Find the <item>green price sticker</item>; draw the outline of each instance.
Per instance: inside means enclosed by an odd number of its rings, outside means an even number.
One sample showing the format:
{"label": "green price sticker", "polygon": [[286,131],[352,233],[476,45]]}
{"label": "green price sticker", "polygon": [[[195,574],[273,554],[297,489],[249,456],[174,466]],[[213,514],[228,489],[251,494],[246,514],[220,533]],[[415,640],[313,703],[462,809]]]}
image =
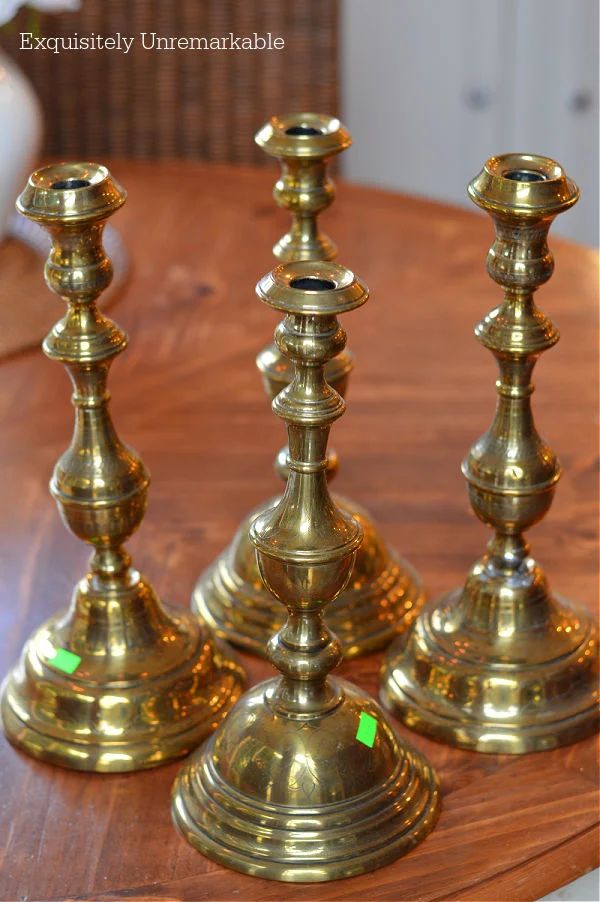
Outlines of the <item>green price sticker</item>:
{"label": "green price sticker", "polygon": [[356,739],[367,747],[372,748],[375,741],[377,730],[377,720],[366,712],[362,712],[360,716],[359,724],[356,735]]}
{"label": "green price sticker", "polygon": [[48,658],[48,663],[50,663],[56,668],[68,674],[73,674],[81,663],[81,659],[82,658],[66,649],[58,648],[52,658]]}

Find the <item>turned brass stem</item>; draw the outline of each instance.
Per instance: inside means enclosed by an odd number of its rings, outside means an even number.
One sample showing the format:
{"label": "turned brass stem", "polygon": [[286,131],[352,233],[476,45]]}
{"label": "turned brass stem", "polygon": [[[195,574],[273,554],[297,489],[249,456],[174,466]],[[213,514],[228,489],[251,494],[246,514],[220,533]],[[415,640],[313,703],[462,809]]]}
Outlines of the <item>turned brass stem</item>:
{"label": "turned brass stem", "polygon": [[[102,166],[66,166],[70,178],[57,179],[55,169],[35,175],[17,204],[21,213],[45,226],[53,243],[45,268],[46,281],[51,290],[67,302],[67,312],[43,341],[43,350],[49,358],[65,365],[73,385],[72,402],[76,410],[72,442],[55,466],[49,487],[64,522],[74,535],[94,547],[90,570],[73,598],[72,617],[102,619],[106,608],[106,591],[120,593],[126,587],[128,593],[142,581],[138,572],[130,568],[130,558],[121,546],[142,522],[146,507],[149,476],[137,454],[119,439],[110,416],[107,380],[112,360],[127,347],[127,335],[113,322],[99,312],[96,301],[112,280],[112,265],[101,242],[106,219],[125,202],[126,194]],[[153,620],[168,620],[158,612],[158,599],[147,585],[146,614]],[[70,177],[70,172],[79,173],[84,177]]]}
{"label": "turned brass stem", "polygon": [[274,188],[273,194],[277,204],[292,214],[292,228],[274,245],[273,254],[282,262],[332,260],[338,251],[330,238],[320,232],[317,222],[317,216],[333,202],[335,191],[333,183],[328,176],[327,165],[330,159],[351,145],[351,136],[337,118],[315,113],[300,113],[273,117],[256,133],[255,142],[268,154],[279,160],[281,167],[281,175]]}
{"label": "turned brass stem", "polygon": [[[346,409],[343,400],[326,382],[324,372],[325,363],[344,348],[346,338],[334,315],[289,313],[276,331],[277,346],[296,365],[293,381],[273,400],[273,410],[287,424],[289,445],[289,477],[283,497],[274,510],[253,522],[249,536],[257,548],[260,573],[267,587],[288,609],[288,620],[269,643],[268,654],[273,664],[284,674],[273,701],[287,712],[298,713],[321,710],[336,702],[336,695],[326,683],[326,674],[342,660],[341,645],[322,621],[323,607],[343,590],[351,575],[356,550],[362,540],[360,525],[336,509],[327,488],[327,444],[330,426]],[[293,569],[302,585],[290,593],[287,582],[281,583],[282,570]],[[306,292],[330,285],[321,279],[304,277]],[[268,284],[261,297],[274,307],[277,300]],[[336,579],[317,578],[329,564]],[[299,535],[302,539],[302,548],[293,547]],[[307,570],[303,579],[301,567],[306,561]],[[309,565],[312,557],[315,561],[314,572]],[[298,280],[289,283],[296,288]],[[322,272],[317,264],[314,271]]]}
{"label": "turned brass stem", "polygon": [[[337,118],[315,113],[301,113],[273,117],[256,134],[255,141],[266,153],[278,159],[281,167],[281,175],[274,188],[273,195],[277,204],[292,214],[292,227],[273,247],[274,256],[282,262],[333,260],[338,249],[329,238],[319,230],[318,215],[333,203],[336,188],[328,175],[328,164],[332,157],[351,146],[351,136]],[[260,352],[256,360],[268,396],[272,399],[291,381],[293,374],[291,364],[275,343],[271,343]],[[354,358],[349,351],[342,351],[328,362],[326,369],[327,381],[344,397]],[[285,483],[287,477],[287,447],[278,452],[275,461],[275,469]],[[336,474],[339,465],[337,454],[333,451],[328,454],[328,478]]]}
{"label": "turned brass stem", "polygon": [[276,507],[257,518],[250,527],[250,537],[257,550],[260,574],[267,587],[289,610],[285,626],[269,641],[268,656],[283,675],[272,701],[290,715],[322,711],[338,702],[337,693],[327,684],[327,673],[341,662],[342,652],[339,642],[323,622],[323,608],[344,589],[352,572],[356,551],[363,539],[360,524],[337,509],[327,487],[327,444],[331,425],[345,412],[344,399],[325,381],[325,364],[345,348],[346,334],[337,321],[335,301],[322,303],[332,289],[341,289],[340,312],[353,309],[367,300],[366,288],[360,283],[352,284],[343,268],[317,263],[288,265],[262,280],[258,287],[259,297],[267,304],[286,314],[275,335],[278,348],[294,366],[292,382],[272,400],[273,411],[287,424],[289,449],[288,460],[289,475],[284,494]]}

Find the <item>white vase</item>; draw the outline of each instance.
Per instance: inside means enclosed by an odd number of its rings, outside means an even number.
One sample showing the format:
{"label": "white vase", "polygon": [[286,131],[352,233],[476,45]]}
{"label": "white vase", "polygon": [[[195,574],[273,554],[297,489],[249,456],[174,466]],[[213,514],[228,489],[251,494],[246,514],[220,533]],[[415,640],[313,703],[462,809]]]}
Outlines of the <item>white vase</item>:
{"label": "white vase", "polygon": [[0,241],[5,237],[8,218],[13,211],[16,198],[24,186],[24,182],[36,160],[40,150],[42,134],[42,122],[41,107],[31,84],[15,63],[0,48]]}

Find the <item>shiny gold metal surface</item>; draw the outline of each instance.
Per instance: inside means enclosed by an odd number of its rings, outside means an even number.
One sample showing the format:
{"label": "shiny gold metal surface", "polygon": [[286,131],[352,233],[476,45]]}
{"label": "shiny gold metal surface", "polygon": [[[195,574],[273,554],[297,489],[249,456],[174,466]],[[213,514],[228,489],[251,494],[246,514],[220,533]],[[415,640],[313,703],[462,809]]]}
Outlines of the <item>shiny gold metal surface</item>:
{"label": "shiny gold metal surface", "polygon": [[[274,256],[282,262],[333,260],[337,253],[336,245],[318,228],[318,215],[331,205],[335,197],[335,185],[328,175],[328,164],[333,157],[350,147],[353,139],[338,118],[316,113],[298,113],[272,117],[255,135],[255,142],[268,154],[277,159],[281,167],[281,175],[274,187],[273,194],[276,204],[292,214],[292,227],[273,247]],[[290,363],[273,342],[266,346],[258,356],[256,361],[267,395],[272,399],[290,383],[293,375]],[[353,355],[345,348],[340,354],[327,363],[326,377],[329,384],[344,397],[353,363]],[[287,445],[279,452],[274,467],[285,482],[287,478]],[[337,454],[331,448],[328,454],[328,474],[330,478],[338,470]]]}
{"label": "shiny gold metal surface", "polygon": [[[283,498],[251,523],[251,540],[257,552],[261,578],[288,613],[286,623],[268,643],[268,656],[281,674],[246,693],[220,728],[180,771],[173,792],[173,815],[180,832],[201,852],[224,865],[249,874],[285,881],[314,882],[356,875],[392,861],[418,843],[434,826],[440,802],[436,777],[423,758],[400,740],[376,703],[350,683],[327,676],[343,657],[340,643],[323,622],[322,610],[347,585],[362,537],[360,523],[338,508],[328,491],[326,453],[329,428],[345,409],[343,398],[325,382],[324,365],[345,347],[345,334],[336,317],[361,305],[368,299],[366,286],[340,265],[324,262],[282,264],[257,284],[260,299],[285,315],[275,334],[279,348],[295,365],[295,378],[273,401],[273,410],[288,424],[289,476]],[[376,733],[372,745],[356,737],[363,714],[376,720]]]}
{"label": "shiny gold metal surface", "polygon": [[[277,203],[293,214],[292,229],[273,247],[274,255],[282,261],[329,260],[336,252],[336,247],[317,227],[317,215],[334,201],[334,185],[327,175],[327,161],[352,144],[350,135],[337,118],[313,113],[300,113],[271,119],[256,135],[256,141],[265,151],[280,161],[283,172],[273,191]],[[382,648],[411,624],[424,599],[420,579],[410,565],[386,544],[368,513],[353,502],[336,495],[336,504],[361,523],[364,537],[349,585],[328,607],[327,622],[340,639],[345,657],[350,658]],[[193,593],[192,605],[220,636],[255,654],[264,655],[267,639],[283,624],[283,610],[264,586],[258,572],[254,549],[249,540],[249,526],[255,518],[278,503],[278,496],[260,505],[242,522],[231,543],[200,578]],[[267,393],[272,401],[292,380],[294,368],[273,342],[259,352],[257,363]],[[346,349],[327,362],[326,381],[344,397],[353,363],[352,355]],[[285,482],[287,478],[287,445],[276,456],[275,469]],[[327,474],[331,479],[339,467],[336,451],[329,451]]]}
{"label": "shiny gold metal surface", "polygon": [[330,260],[336,256],[337,248],[329,238],[320,232],[317,226],[317,216],[333,202],[335,191],[333,183],[327,176],[327,165],[330,159],[351,145],[351,136],[337,118],[315,113],[300,113],[272,117],[256,134],[255,141],[264,151],[278,160],[281,166],[281,176],[275,185],[273,194],[278,205],[290,211],[292,218],[291,228],[273,247],[274,256],[282,262]]}
{"label": "shiny gold metal surface", "polygon": [[473,566],[462,589],[453,590],[424,609],[409,636],[398,639],[389,650],[383,669],[381,697],[384,704],[411,727],[438,740],[483,752],[520,753],[549,749],[579,740],[595,730],[598,722],[597,627],[587,612],[552,594],[541,566],[531,556],[523,532],[543,518],[550,506],[561,470],[554,454],[535,429],[530,403],[532,370],[539,355],[557,342],[559,335],[551,320],[535,305],[534,291],[551,277],[554,264],[546,236],[554,217],[577,202],[578,190],[555,161],[535,155],[509,154],[491,159],[469,186],[470,199],[492,215],[497,235],[487,259],[488,274],[504,288],[504,299],[474,330],[478,340],[496,356],[500,373],[496,414],[490,429],[474,444],[462,467],[475,514],[495,532],[483,557]]}
{"label": "shiny gold metal surface", "polygon": [[133,568],[123,544],[138,527],[144,516],[149,477],[138,455],[118,438],[109,413],[106,383],[112,359],[127,347],[127,335],[98,311],[96,300],[112,279],[112,267],[101,242],[105,220],[125,202],[125,192],[102,165],[76,163],[49,166],[34,172],[18,201],[19,212],[47,228],[53,242],[45,270],[48,287],[66,301],[69,309],[45,339],[43,347],[48,357],[65,364],[74,387],[75,426],[71,444],[56,464],[50,486],[66,527],[94,549],[88,574],[76,585],[69,608],[52,617],[29,638],[18,664],[3,684],[1,708],[4,727],[11,742],[33,756],[74,769],[100,771],[124,771],[152,767],[189,752],[216,727],[241,693],[244,673],[226,648],[215,644],[207,628],[188,612],[162,605],[148,581]]}

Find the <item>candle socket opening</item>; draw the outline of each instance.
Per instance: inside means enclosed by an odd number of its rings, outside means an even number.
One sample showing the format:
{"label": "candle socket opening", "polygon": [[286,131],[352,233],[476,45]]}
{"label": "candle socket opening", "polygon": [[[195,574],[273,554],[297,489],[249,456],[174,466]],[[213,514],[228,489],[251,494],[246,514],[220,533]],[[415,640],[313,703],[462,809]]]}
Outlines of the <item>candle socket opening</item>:
{"label": "candle socket opening", "polygon": [[305,291],[324,291],[333,289],[336,287],[334,282],[330,280],[313,277],[300,277],[290,281],[290,287]]}
{"label": "candle socket opening", "polygon": [[285,130],[285,134],[295,136],[315,136],[322,135],[324,131],[310,126],[298,125],[296,126],[291,126]]}
{"label": "candle socket opening", "polygon": [[71,190],[90,186],[91,182],[87,179],[71,178],[70,179],[58,180],[51,184],[51,189],[64,190]]}
{"label": "candle socket opening", "polygon": [[521,182],[537,182],[547,180],[547,176],[539,171],[522,169],[516,169],[504,173],[504,177],[513,180]]}

